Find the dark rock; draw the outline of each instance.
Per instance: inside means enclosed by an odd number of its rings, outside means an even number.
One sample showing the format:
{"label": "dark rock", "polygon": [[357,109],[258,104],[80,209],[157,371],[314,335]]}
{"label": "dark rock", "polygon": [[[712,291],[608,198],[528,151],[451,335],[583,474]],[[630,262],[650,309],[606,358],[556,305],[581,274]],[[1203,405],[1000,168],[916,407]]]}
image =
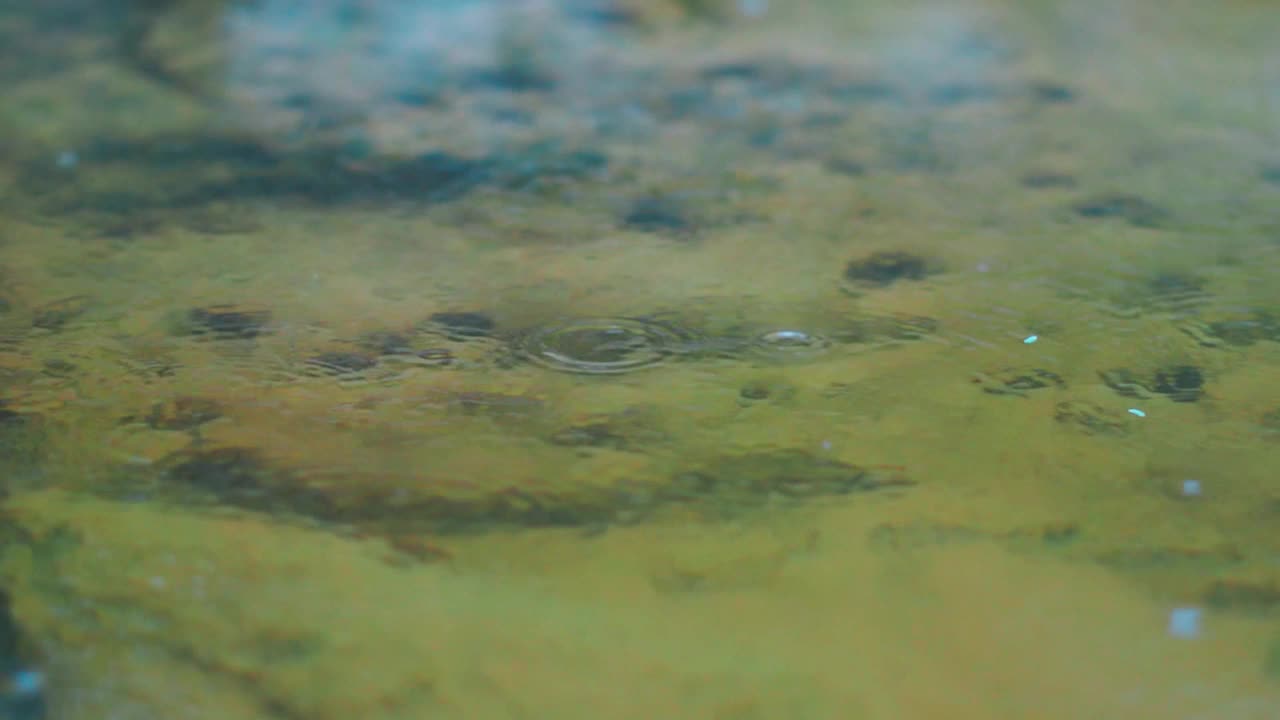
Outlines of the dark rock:
{"label": "dark rock", "polygon": [[1201,370],[1191,365],[1179,365],[1158,369],[1148,376],[1141,376],[1125,368],[1114,369],[1101,372],[1100,375],[1106,385],[1122,396],[1145,399],[1158,395],[1164,395],[1177,402],[1196,402],[1203,394],[1204,377]]}
{"label": "dark rock", "polygon": [[168,471],[168,476],[171,480],[212,494],[220,498],[242,500],[261,497],[264,493],[263,479],[268,475],[259,456],[252,450],[230,448],[198,453],[186,457]]}
{"label": "dark rock", "polygon": [[218,339],[247,339],[254,338],[265,332],[271,317],[269,310],[251,308],[235,305],[217,305],[204,308],[196,308],[189,311],[188,316],[192,333],[198,335],[211,335]]}
{"label": "dark rock", "polygon": [[[370,157],[367,149],[352,153],[355,145],[321,146],[280,154],[253,142],[174,136],[142,141],[101,141],[89,144],[80,154],[82,162],[77,176],[87,179],[85,183],[69,183],[63,173],[52,176],[46,159],[25,169],[19,185],[27,193],[41,195],[41,209],[49,213],[75,213],[134,234],[160,210],[179,218],[192,209],[211,205],[268,200],[289,200],[322,204],[414,201],[427,204],[452,200],[487,184],[516,190],[541,180],[580,177],[608,163],[603,153],[581,150],[569,153],[553,142],[541,142],[486,157],[466,157],[445,152],[431,152],[405,159]],[[131,180],[121,189],[89,181],[102,172],[120,173]]]}
{"label": "dark rock", "polygon": [[1093,197],[1071,207],[1078,216],[1091,219],[1123,219],[1135,227],[1150,228],[1158,227],[1168,220],[1169,213],[1164,209],[1138,196],[1123,194],[1114,194]]}
{"label": "dark rock", "polygon": [[739,392],[739,396],[746,400],[761,400],[768,399],[772,393],[770,386],[764,383],[753,382],[743,386]]}
{"label": "dark rock", "polygon": [[1260,176],[1263,181],[1274,184],[1280,185],[1280,165],[1273,165],[1265,168],[1260,172]]}
{"label": "dark rock", "polygon": [[847,281],[879,287],[886,287],[900,280],[922,280],[928,273],[927,263],[922,257],[902,251],[878,251],[865,258],[849,261],[843,274]]}
{"label": "dark rock", "polygon": [[241,448],[222,448],[214,450],[187,452],[176,457],[165,470],[164,477],[176,490],[194,491],[201,496],[229,505],[253,510],[276,512],[325,520],[339,516],[332,503],[320,491],[311,489],[286,473],[269,468],[257,451]]}
{"label": "dark rock", "polygon": [[682,202],[666,195],[652,195],[636,199],[621,219],[621,226],[628,229],[658,233],[684,233],[690,231],[693,225]]}
{"label": "dark rock", "polygon": [[1202,372],[1194,366],[1174,366],[1156,371],[1153,380],[1153,389],[1157,392],[1168,396],[1172,399],[1179,402],[1195,402],[1200,398],[1203,392],[1204,378]]}

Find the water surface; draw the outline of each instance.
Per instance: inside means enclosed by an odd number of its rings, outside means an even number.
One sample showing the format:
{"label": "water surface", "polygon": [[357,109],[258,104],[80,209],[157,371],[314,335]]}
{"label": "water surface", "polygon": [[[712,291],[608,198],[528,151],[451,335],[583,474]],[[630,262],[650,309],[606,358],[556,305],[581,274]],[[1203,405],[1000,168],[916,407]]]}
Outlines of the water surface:
{"label": "water surface", "polygon": [[1,9],[0,194],[0,438],[5,527],[0,548],[0,712],[15,718],[1272,718],[1280,700],[1280,479],[1280,218],[1280,8],[1265,2],[1194,3],[562,2],[139,2],[126,9],[61,1]]}

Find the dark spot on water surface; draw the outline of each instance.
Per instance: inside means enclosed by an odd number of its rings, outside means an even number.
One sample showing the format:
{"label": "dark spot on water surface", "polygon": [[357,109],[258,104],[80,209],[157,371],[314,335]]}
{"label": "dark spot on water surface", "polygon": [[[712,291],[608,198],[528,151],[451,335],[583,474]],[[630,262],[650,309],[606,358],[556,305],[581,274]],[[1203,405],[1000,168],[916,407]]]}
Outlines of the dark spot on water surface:
{"label": "dark spot on water surface", "polygon": [[528,62],[478,69],[466,74],[461,83],[463,88],[469,90],[497,90],[519,92],[545,92],[554,89],[556,82],[552,76],[538,67],[536,63]]}
{"label": "dark spot on water surface", "polygon": [[688,215],[688,210],[680,200],[668,195],[649,195],[635,199],[621,218],[621,226],[628,229],[656,233],[684,233],[692,230],[693,224]]}
{"label": "dark spot on water surface", "polygon": [[755,452],[725,457],[705,466],[677,473],[662,496],[671,501],[697,502],[714,514],[721,515],[769,504],[779,499],[793,501],[907,487],[916,484],[899,473],[873,470],[810,454],[799,449]]}
{"label": "dark spot on water surface", "polygon": [[376,331],[364,335],[359,342],[360,346],[377,353],[387,355],[409,352],[412,344],[410,339],[405,335],[400,333],[387,331]]}
{"label": "dark spot on water surface", "polygon": [[1060,84],[1049,82],[1034,82],[1028,88],[1032,100],[1042,103],[1066,103],[1073,102],[1077,97],[1077,93],[1070,87]]}
{"label": "dark spot on water surface", "polygon": [[43,687],[24,688],[20,691],[14,687],[11,679],[22,673],[42,673],[36,664],[34,646],[21,626],[13,610],[12,603],[8,592],[0,589],[0,716],[7,720],[43,720],[46,716],[46,694]]}
{"label": "dark spot on water surface", "polygon": [[1193,365],[1172,365],[1155,370],[1146,376],[1125,368],[1119,368],[1101,372],[1100,376],[1106,385],[1122,396],[1144,399],[1159,395],[1165,396],[1177,402],[1196,402],[1202,397],[1205,380],[1203,371]]}
{"label": "dark spot on water surface", "polygon": [[552,434],[549,439],[552,444],[576,447],[612,448],[620,450],[625,448],[627,444],[626,437],[618,433],[610,423],[601,421],[575,425],[563,428]]}
{"label": "dark spot on water surface", "polygon": [[259,456],[251,450],[229,448],[193,454],[186,457],[168,471],[169,478],[174,481],[211,494],[223,500],[244,501],[261,497],[264,493],[263,479],[269,474]]}
{"label": "dark spot on water surface", "polygon": [[854,177],[864,176],[867,172],[866,164],[850,158],[837,156],[826,158],[823,162],[823,167],[827,170],[834,173]]}
{"label": "dark spot on water surface", "polygon": [[441,329],[451,339],[462,340],[490,336],[496,330],[496,323],[490,315],[477,311],[445,311],[432,314],[427,321],[427,326]]}
{"label": "dark spot on water surface", "polygon": [[878,287],[886,287],[900,280],[922,280],[928,273],[928,264],[925,259],[917,255],[903,251],[877,251],[863,258],[852,260],[845,266],[844,277],[850,282]]}
{"label": "dark spot on water surface", "polygon": [[1092,197],[1071,206],[1075,213],[1081,217],[1091,219],[1118,219],[1123,220],[1136,227],[1147,228],[1154,228],[1163,224],[1169,217],[1168,211],[1139,196],[1126,194],[1111,194]]}
{"label": "dark spot on water surface", "polygon": [[440,106],[444,104],[441,94],[435,91],[422,88],[402,90],[393,95],[393,99],[400,104],[416,108]]}
{"label": "dark spot on water surface", "polygon": [[38,462],[44,453],[45,425],[41,417],[35,413],[21,412],[8,408],[0,399],[0,471],[6,471],[10,473],[0,472],[0,498],[8,493],[8,482],[13,479],[12,471],[21,468],[27,468]]}
{"label": "dark spot on water surface", "polygon": [[1206,284],[1205,278],[1194,273],[1178,271],[1159,272],[1152,275],[1147,279],[1146,286],[1152,295],[1172,295],[1195,294],[1204,291]]}
{"label": "dark spot on water surface", "polygon": [[1055,405],[1054,418],[1057,422],[1075,429],[1087,435],[1105,435],[1118,436],[1127,433],[1127,417],[1114,410],[1091,403],[1079,401],[1062,401]]}
{"label": "dark spot on water surface", "polygon": [[247,509],[323,519],[334,519],[338,514],[332,504],[320,491],[311,489],[303,482],[287,473],[270,468],[257,451],[244,448],[221,448],[213,450],[184,452],[168,461],[163,477],[180,496],[193,491],[198,496],[187,500],[205,500]]}
{"label": "dark spot on water surface", "polygon": [[1280,610],[1280,586],[1273,582],[1264,582],[1224,579],[1213,582],[1204,594],[1205,603],[1212,609],[1255,615],[1269,615]]}
{"label": "dark spot on water surface", "polygon": [[1203,393],[1204,377],[1200,369],[1189,365],[1179,365],[1157,370],[1153,378],[1152,388],[1155,392],[1165,395],[1178,402],[1196,402]]}
{"label": "dark spot on water surface", "polygon": [[189,311],[188,316],[192,334],[199,335],[210,335],[217,339],[247,339],[254,338],[265,332],[271,317],[269,310],[248,308],[234,305],[217,305],[201,308],[195,308]]}
{"label": "dark spot on water surface", "polygon": [[51,331],[61,330],[67,324],[83,315],[93,305],[90,297],[81,295],[66,298],[45,304],[38,307],[34,311],[31,323],[33,327]]}
{"label": "dark spot on water surface", "polygon": [[[442,151],[427,152],[407,159],[353,154],[348,146],[316,146],[291,152],[271,151],[253,142],[226,139],[177,137],[137,141],[98,141],[84,149],[74,177],[44,162],[27,167],[18,185],[25,191],[39,197],[38,209],[50,214],[85,213],[103,226],[118,228],[121,236],[138,234],[141,222],[160,223],[162,218],[148,215],[157,211],[188,211],[211,204],[279,200],[322,204],[403,201],[435,203],[456,199],[484,185],[519,191],[541,180],[579,178],[605,167],[608,158],[594,150],[565,151],[557,142],[540,142],[484,156],[469,157]],[[98,172],[123,173],[128,189],[98,187],[92,180]]]}
{"label": "dark spot on water surface", "polygon": [[378,361],[374,358],[360,353],[347,351],[332,351],[322,353],[307,359],[306,364],[312,368],[326,374],[338,375],[358,372],[375,366]]}
{"label": "dark spot on water surface", "polygon": [[1060,375],[1052,371],[1039,368],[1007,368],[1002,370],[975,376],[975,381],[988,394],[1017,396],[1026,397],[1030,391],[1052,388],[1063,388],[1067,385]]}
{"label": "dark spot on water surface", "polygon": [[453,365],[456,360],[456,358],[452,351],[445,348],[428,348],[413,352],[414,356],[426,365],[436,367],[441,367]]}
{"label": "dark spot on water surface", "polygon": [[1031,189],[1050,189],[1075,187],[1077,183],[1075,178],[1068,174],[1049,171],[1027,173],[1021,179],[1021,184],[1025,187]]}

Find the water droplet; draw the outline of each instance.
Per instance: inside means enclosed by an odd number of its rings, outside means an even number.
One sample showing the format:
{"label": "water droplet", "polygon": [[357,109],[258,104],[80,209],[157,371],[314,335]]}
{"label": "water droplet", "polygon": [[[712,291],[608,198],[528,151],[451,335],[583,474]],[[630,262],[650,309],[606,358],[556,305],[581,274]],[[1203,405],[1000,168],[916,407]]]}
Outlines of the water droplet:
{"label": "water droplet", "polygon": [[1187,639],[1198,637],[1201,633],[1202,629],[1203,612],[1200,608],[1192,607],[1174,608],[1169,614],[1168,631],[1172,637]]}
{"label": "water droplet", "polygon": [[39,694],[44,688],[44,674],[35,670],[17,670],[10,678],[10,687],[13,694],[20,696],[29,696]]}

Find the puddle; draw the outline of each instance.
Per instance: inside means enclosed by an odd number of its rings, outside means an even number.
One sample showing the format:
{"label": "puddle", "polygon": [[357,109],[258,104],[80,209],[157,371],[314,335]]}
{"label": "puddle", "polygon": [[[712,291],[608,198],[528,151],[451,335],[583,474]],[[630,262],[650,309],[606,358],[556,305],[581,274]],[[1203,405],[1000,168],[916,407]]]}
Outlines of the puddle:
{"label": "puddle", "polygon": [[0,11],[0,44],[18,51],[0,74],[0,466],[0,718],[582,718],[1267,718],[1280,706],[1280,484],[1273,469],[1280,436],[1279,158],[1272,147],[1280,11],[1257,3],[1081,5],[559,1],[136,3],[117,17],[77,0]]}

